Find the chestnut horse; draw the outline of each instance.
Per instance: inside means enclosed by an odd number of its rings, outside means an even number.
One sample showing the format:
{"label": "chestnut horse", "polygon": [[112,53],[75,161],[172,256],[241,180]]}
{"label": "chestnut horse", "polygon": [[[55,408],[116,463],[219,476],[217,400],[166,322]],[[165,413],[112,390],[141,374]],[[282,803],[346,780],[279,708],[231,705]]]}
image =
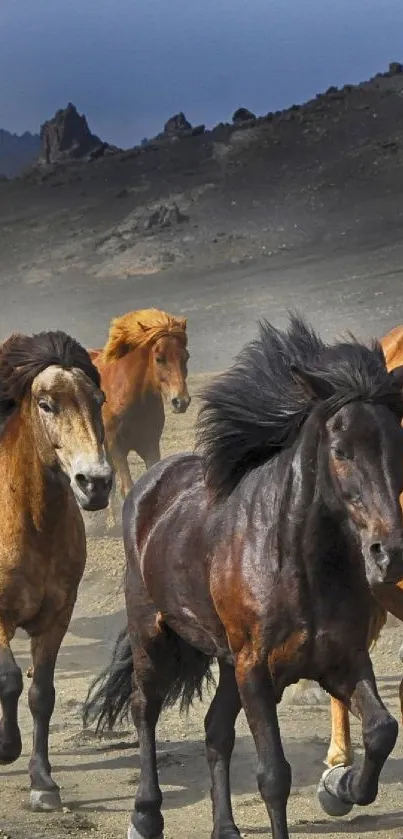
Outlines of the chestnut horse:
{"label": "chestnut horse", "polygon": [[[348,708],[340,701],[331,696],[331,739],[325,763],[330,767],[341,765],[348,766],[353,762]],[[394,586],[378,586],[374,589],[373,620],[368,642],[369,647],[376,643],[381,630],[386,622],[388,611],[403,622],[403,579]],[[381,342],[388,370],[396,369],[403,365],[403,326],[397,326],[384,337]],[[403,721],[403,678],[399,687],[399,693],[402,723]],[[305,682],[299,686],[300,693],[310,687],[310,682]],[[403,508],[403,497],[400,502]],[[402,659],[403,647],[400,653]]]}
{"label": "chestnut horse", "polygon": [[155,730],[161,710],[181,697],[185,709],[199,693],[214,657],[218,659],[220,674],[218,688],[205,720],[207,755],[212,779],[213,839],[240,839],[231,810],[229,770],[235,735],[235,720],[243,706],[258,754],[258,785],[271,821],[273,839],[288,839],[286,810],[292,773],[283,753],[276,708],[285,687],[303,677],[314,679],[361,718],[365,753],[363,766],[356,765],[322,781],[321,795],[329,808],[348,811],[354,803],[367,804],[376,798],[380,772],[396,741],[398,726],[379,698],[367,644],[371,615],[370,583],[393,582],[403,577],[403,520],[398,498],[403,490],[402,370],[388,373],[380,345],[368,348],[353,340],[327,347],[299,318],[293,318],[287,334],[262,324],[259,338],[246,347],[232,368],[206,389],[198,424],[199,454],[174,455],[154,466],[138,480],[123,505],[123,531],[127,565],[125,586],[128,627],[120,636],[110,665],[91,687],[84,709],[84,723],[97,718],[98,727],[111,726],[131,707],[139,738],[141,774],[129,831],[129,839],[156,839],[163,834],[162,799],[157,772]]}
{"label": "chestnut horse", "polygon": [[0,352],[0,417],[5,423],[0,441],[0,699],[2,713],[0,728],[0,764],[13,763],[21,754],[21,739],[17,715],[18,703],[23,687],[22,674],[9,647],[17,628],[22,627],[31,638],[32,683],[28,693],[28,701],[34,724],[33,747],[29,768],[31,782],[30,803],[35,810],[60,809],[61,801],[58,787],[52,778],[48,754],[49,726],[55,703],[54,672],[58,652],[69,624],[86,561],[86,540],[83,520],[79,509],[98,510],[106,507],[112,483],[112,472],[106,458],[101,410],[103,399],[98,372],[85,349],[64,332],[44,332],[33,336],[13,335],[2,344]]}
{"label": "chestnut horse", "polygon": [[147,309],[127,313],[120,317],[113,319],[110,325],[108,341],[103,349],[89,350],[92,359],[101,374],[101,383],[106,396],[103,414],[108,455],[118,477],[122,498],[126,497],[133,485],[128,462],[129,451],[135,451],[144,462],[147,469],[160,459],[160,440],[165,423],[164,400],[174,413],[185,413],[191,401],[186,385],[188,354],[187,347],[186,318],[176,317],[158,309]]}

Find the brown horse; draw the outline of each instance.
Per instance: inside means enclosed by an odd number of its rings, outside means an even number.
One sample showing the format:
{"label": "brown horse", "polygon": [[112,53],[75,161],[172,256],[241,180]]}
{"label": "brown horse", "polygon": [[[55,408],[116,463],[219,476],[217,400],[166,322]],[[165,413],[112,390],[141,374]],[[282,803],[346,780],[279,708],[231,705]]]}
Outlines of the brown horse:
{"label": "brown horse", "polygon": [[106,507],[112,483],[112,473],[104,451],[101,407],[104,397],[100,387],[100,377],[86,350],[69,336],[61,332],[45,332],[32,336],[14,335],[4,342],[0,351],[0,418],[5,423],[0,442],[0,697],[2,713],[0,725],[0,764],[13,763],[21,754],[21,739],[17,717],[18,701],[23,688],[22,674],[13,657],[10,644],[17,628],[22,627],[31,638],[32,664],[32,683],[28,693],[28,700],[34,723],[33,748],[29,769],[31,783],[30,804],[35,809],[55,809],[61,806],[59,788],[52,779],[48,753],[49,726],[55,703],[54,670],[59,649],[69,624],[86,560],[86,541],[83,521],[78,505],[87,510],[98,510]]}
{"label": "brown horse", "polygon": [[139,738],[141,773],[129,833],[130,839],[155,839],[162,836],[163,822],[156,758],[155,729],[162,708],[181,698],[185,708],[199,692],[213,658],[218,658],[220,673],[218,689],[205,719],[207,754],[212,780],[213,839],[240,839],[231,810],[229,771],[237,715],[243,706],[256,745],[258,757],[258,784],[270,818],[274,839],[288,839],[286,809],[292,773],[283,753],[276,708],[285,687],[301,678],[313,678],[362,720],[365,762],[322,779],[321,799],[331,811],[348,812],[354,803],[365,805],[376,799],[380,772],[395,743],[398,726],[379,698],[367,645],[371,616],[370,584],[395,581],[403,577],[403,520],[398,498],[403,490],[402,369],[388,374],[380,345],[368,349],[354,340],[327,347],[299,318],[293,318],[287,334],[263,324],[259,339],[247,346],[232,369],[206,390],[197,432],[201,455],[175,455],[154,466],[138,480],[123,505],[123,530],[127,564],[125,585],[128,627],[120,636],[110,666],[92,686],[85,706],[84,722],[95,716],[99,727],[112,724],[131,707]]}
{"label": "brown horse", "polygon": [[119,480],[122,498],[126,497],[133,485],[128,463],[129,451],[136,451],[148,468],[160,459],[160,440],[165,422],[164,401],[168,403],[174,413],[185,413],[190,403],[190,397],[186,386],[188,354],[187,347],[186,318],[180,318],[156,309],[147,309],[128,313],[112,320],[107,343],[103,349],[89,350],[90,354],[100,373],[102,386],[107,399],[102,409],[108,454]]}

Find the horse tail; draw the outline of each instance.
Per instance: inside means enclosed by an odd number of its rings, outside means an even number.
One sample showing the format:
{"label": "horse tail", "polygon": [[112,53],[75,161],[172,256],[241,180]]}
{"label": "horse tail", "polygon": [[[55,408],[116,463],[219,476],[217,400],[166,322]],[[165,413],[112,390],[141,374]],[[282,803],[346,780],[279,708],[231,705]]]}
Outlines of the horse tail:
{"label": "horse tail", "polygon": [[185,641],[165,624],[161,624],[161,629],[164,633],[169,646],[169,653],[166,660],[169,671],[165,683],[168,687],[165,694],[163,709],[171,708],[179,701],[180,712],[188,712],[195,698],[202,700],[204,682],[208,688],[215,685],[215,680],[211,671],[213,658],[205,654]]}
{"label": "horse tail", "polygon": [[[84,728],[95,721],[97,733],[113,729],[117,723],[127,718],[130,712],[134,670],[132,652],[127,627],[120,632],[109,664],[91,684],[83,708],[82,716]],[[212,658],[187,643],[169,627],[162,623],[159,630],[165,637],[161,650],[162,654],[157,663],[156,674],[161,686],[165,686],[165,695],[162,708],[171,708],[180,700],[180,712],[188,712],[195,698],[202,699],[202,692],[204,681],[208,687],[216,685],[211,670]]]}
{"label": "horse tail", "polygon": [[111,731],[117,723],[128,717],[130,709],[132,689],[133,659],[128,630],[126,626],[119,634],[115,645],[110,663],[90,685],[82,713],[83,724],[85,728],[91,723],[96,722],[96,733],[107,730]]}

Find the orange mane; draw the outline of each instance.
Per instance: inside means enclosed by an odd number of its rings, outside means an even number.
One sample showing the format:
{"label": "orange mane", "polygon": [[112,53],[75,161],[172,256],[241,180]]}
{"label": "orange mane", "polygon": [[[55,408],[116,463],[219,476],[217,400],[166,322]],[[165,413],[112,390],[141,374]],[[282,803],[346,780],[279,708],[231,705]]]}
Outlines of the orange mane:
{"label": "orange mane", "polygon": [[132,350],[152,343],[164,336],[176,335],[187,345],[187,336],[186,331],[187,319],[174,316],[161,310],[151,308],[142,310],[128,312],[120,317],[112,319],[109,330],[108,340],[102,352],[103,360],[107,362],[119,359]]}

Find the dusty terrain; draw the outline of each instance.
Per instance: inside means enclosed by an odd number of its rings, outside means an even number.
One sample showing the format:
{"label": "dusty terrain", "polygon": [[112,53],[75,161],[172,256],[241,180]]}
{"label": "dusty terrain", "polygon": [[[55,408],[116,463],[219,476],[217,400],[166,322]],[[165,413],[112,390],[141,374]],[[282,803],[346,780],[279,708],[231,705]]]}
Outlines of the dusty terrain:
{"label": "dusty terrain", "polygon": [[[282,326],[289,306],[303,310],[327,338],[351,328],[360,336],[381,335],[403,319],[402,290],[403,76],[380,77],[356,89],[332,92],[298,109],[269,117],[239,131],[222,125],[213,132],[159,148],[132,151],[89,163],[37,170],[12,182],[0,182],[0,339],[13,329],[66,328],[89,346],[103,343],[110,318],[131,308],[156,305],[188,316],[191,359],[190,389],[194,392],[207,375],[229,364],[235,352],[255,333],[257,317],[265,316]],[[122,586],[123,554],[120,537],[104,535],[102,516],[89,522],[89,560],[70,629],[60,654],[57,675],[57,704],[52,726],[51,752],[55,778],[61,783],[65,813],[41,816],[27,811],[28,788],[27,767],[32,731],[24,692],[20,709],[25,751],[17,764],[0,771],[0,829],[13,839],[64,839],[81,836],[115,839],[125,836],[138,776],[138,758],[133,731],[122,730],[100,741],[81,727],[80,709],[89,683],[108,658],[116,635],[124,621]],[[403,739],[401,735],[384,771],[377,803],[340,821],[326,818],[315,801],[329,734],[328,703],[308,707],[289,704],[289,695],[279,709],[285,748],[293,769],[293,788],[288,810],[292,836],[403,837]],[[202,721],[207,702],[182,719],[173,711],[163,717],[159,731],[159,762],[166,820],[166,839],[208,839],[211,828],[208,773],[204,757]],[[256,789],[254,749],[244,719],[240,717],[232,772],[235,813],[243,836],[269,835],[266,815]],[[402,668],[397,655],[402,638],[401,627],[392,623],[384,630],[373,656],[381,694],[394,715],[398,715],[397,690]],[[197,404],[195,399],[184,417],[169,416],[163,440],[163,453],[191,448]],[[27,641],[19,635],[13,647],[25,672],[29,663]],[[354,742],[360,754],[360,728],[353,724]],[[169,227],[161,226],[162,208],[168,207]]]}

